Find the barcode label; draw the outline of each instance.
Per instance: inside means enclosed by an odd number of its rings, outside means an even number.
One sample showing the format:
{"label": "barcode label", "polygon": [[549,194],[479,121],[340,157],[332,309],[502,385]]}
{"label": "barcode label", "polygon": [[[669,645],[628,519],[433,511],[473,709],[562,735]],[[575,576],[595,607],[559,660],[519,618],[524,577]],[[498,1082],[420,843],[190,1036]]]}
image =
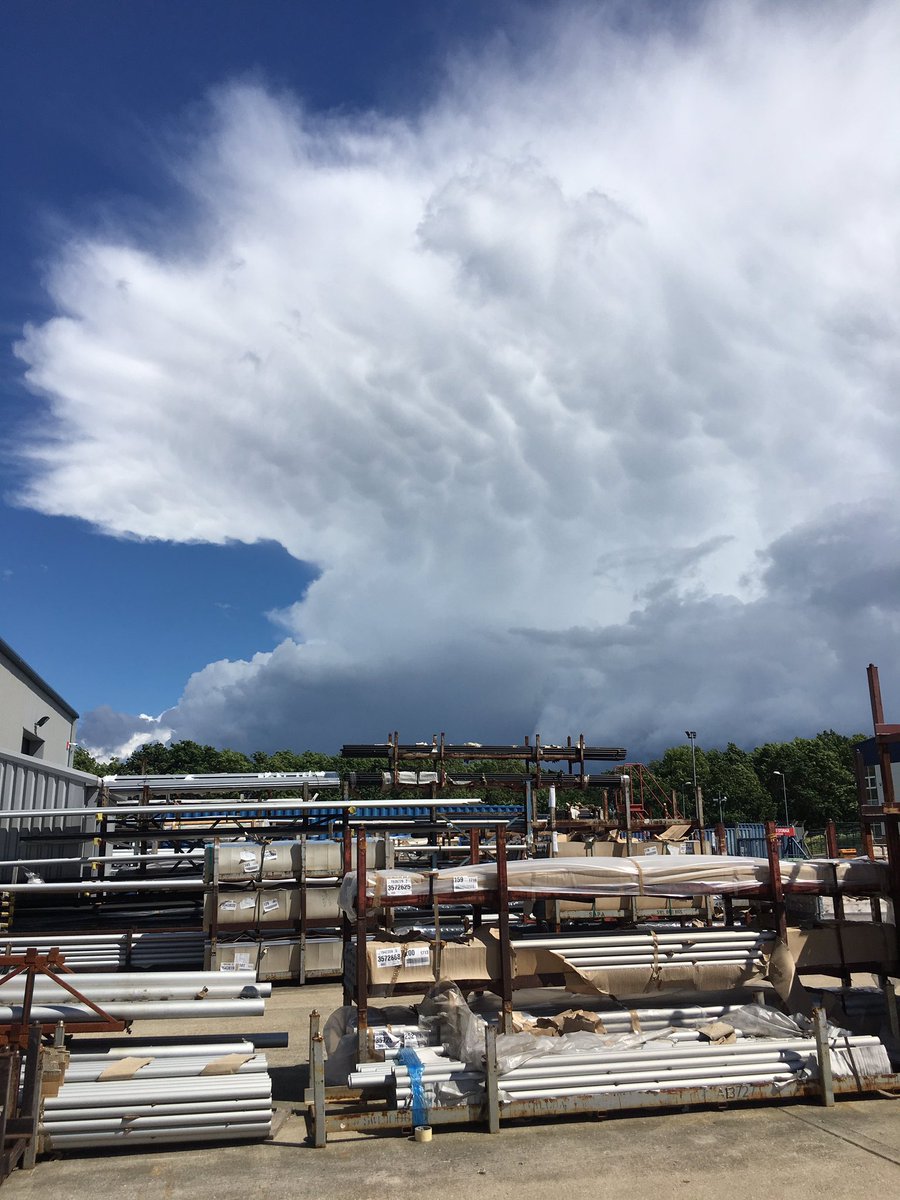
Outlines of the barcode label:
{"label": "barcode label", "polygon": [[402,965],[401,947],[393,947],[376,950],[376,967],[398,967]]}
{"label": "barcode label", "polygon": [[406,967],[421,966],[430,966],[431,956],[430,951],[430,947],[426,945],[407,948],[404,957],[404,963]]}
{"label": "barcode label", "polygon": [[454,875],[452,883],[454,892],[470,891],[479,891],[479,882],[478,877],[471,875]]}

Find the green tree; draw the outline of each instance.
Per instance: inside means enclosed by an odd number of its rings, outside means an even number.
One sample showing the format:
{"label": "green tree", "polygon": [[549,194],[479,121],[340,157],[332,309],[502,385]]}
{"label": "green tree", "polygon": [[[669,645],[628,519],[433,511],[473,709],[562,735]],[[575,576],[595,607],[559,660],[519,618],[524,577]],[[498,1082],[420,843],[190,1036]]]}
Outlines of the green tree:
{"label": "green tree", "polygon": [[768,743],[753,751],[754,767],[762,787],[768,790],[774,801],[779,817],[783,819],[785,794],[790,819],[809,828],[822,828],[829,819],[842,822],[855,820],[858,812],[853,759],[854,746],[865,737],[860,734],[848,736],[827,729],[810,739],[798,738],[786,743]]}
{"label": "green tree", "polygon": [[704,788],[705,814],[707,823],[711,825],[718,821],[720,808],[718,798],[723,798],[721,809],[723,818],[726,824],[743,821],[757,821],[771,818],[774,814],[774,802],[762,786],[754,768],[752,755],[730,742],[724,751],[714,749],[706,752],[706,782]]}

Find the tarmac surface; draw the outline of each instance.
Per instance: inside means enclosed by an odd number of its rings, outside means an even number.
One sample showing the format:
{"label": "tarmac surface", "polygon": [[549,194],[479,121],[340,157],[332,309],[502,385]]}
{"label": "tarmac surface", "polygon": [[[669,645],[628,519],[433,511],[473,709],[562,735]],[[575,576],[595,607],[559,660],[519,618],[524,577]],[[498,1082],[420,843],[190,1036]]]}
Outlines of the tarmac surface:
{"label": "tarmac surface", "polygon": [[137,1042],[155,1034],[228,1033],[288,1030],[290,1047],[268,1051],[276,1105],[276,1133],[270,1142],[134,1151],[94,1151],[40,1158],[33,1172],[18,1170],[4,1183],[4,1200],[200,1200],[245,1200],[249,1195],[316,1200],[386,1200],[415,1191],[450,1196],[477,1194],[502,1200],[679,1200],[747,1200],[782,1196],[797,1200],[862,1200],[876,1194],[890,1196],[900,1191],[900,1099],[839,1100],[832,1110],[807,1102],[625,1116],[556,1119],[549,1122],[505,1124],[497,1136],[478,1130],[436,1129],[431,1144],[419,1144],[403,1134],[362,1135],[350,1132],[330,1136],[327,1148],[308,1147],[301,1102],[305,1087],[309,1012],[316,1007],[325,1018],[342,1002],[338,983],[299,988],[276,986],[265,1017],[257,1020],[137,1022],[133,1034]]}

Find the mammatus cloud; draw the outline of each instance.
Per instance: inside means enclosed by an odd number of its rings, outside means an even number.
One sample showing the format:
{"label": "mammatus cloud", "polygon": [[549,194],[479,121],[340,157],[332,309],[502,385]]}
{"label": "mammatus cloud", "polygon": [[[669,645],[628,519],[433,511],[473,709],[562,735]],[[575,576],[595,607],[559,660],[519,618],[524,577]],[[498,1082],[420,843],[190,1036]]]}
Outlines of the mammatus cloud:
{"label": "mammatus cloud", "polygon": [[868,658],[898,667],[896,618],[883,520],[897,461],[899,154],[890,114],[900,42],[900,13],[887,2],[856,6],[713,5],[690,32],[615,33],[596,12],[560,7],[534,30],[534,51],[497,48],[452,65],[436,101],[408,119],[310,114],[299,102],[252,87],[226,87],[212,99],[208,126],[174,168],[189,203],[164,239],[86,236],[63,248],[48,283],[60,316],[27,331],[19,351],[51,411],[33,444],[26,502],[45,512],[81,516],[113,534],[216,541],[272,538],[322,571],[301,602],[278,615],[288,640],[247,662],[216,662],[192,677],[164,723],[178,735],[249,748],[283,744],[332,748],[345,738],[383,737],[389,728],[480,738],[584,732],[646,752],[677,739],[688,718],[709,744],[861,725],[866,709],[860,674]]}

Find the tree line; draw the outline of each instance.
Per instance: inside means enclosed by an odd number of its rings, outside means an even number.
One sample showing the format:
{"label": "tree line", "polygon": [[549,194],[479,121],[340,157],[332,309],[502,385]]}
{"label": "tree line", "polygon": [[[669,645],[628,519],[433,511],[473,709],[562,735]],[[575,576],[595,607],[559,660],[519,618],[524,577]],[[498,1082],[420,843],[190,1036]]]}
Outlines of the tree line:
{"label": "tree line", "polygon": [[[845,735],[827,729],[812,738],[796,738],[789,742],[767,743],[749,752],[730,742],[724,750],[696,748],[697,781],[703,792],[706,821],[713,825],[722,816],[726,823],[785,818],[785,798],[790,821],[817,830],[830,818],[839,823],[855,821],[857,812],[854,749],[867,735]],[[352,760],[311,751],[240,752],[185,740],[170,744],[148,743],[121,760],[98,761],[81,747],[75,749],[73,766],[93,774],[189,774],[314,771],[377,771],[384,768],[383,761]],[[676,798],[682,813],[694,814],[693,780],[690,744],[672,746],[647,766],[664,792]],[[459,766],[457,774],[471,777],[490,770],[516,771],[514,764],[485,762]],[[494,787],[484,797],[493,803],[513,799],[509,791]],[[410,762],[408,767],[422,769],[425,764]]]}

